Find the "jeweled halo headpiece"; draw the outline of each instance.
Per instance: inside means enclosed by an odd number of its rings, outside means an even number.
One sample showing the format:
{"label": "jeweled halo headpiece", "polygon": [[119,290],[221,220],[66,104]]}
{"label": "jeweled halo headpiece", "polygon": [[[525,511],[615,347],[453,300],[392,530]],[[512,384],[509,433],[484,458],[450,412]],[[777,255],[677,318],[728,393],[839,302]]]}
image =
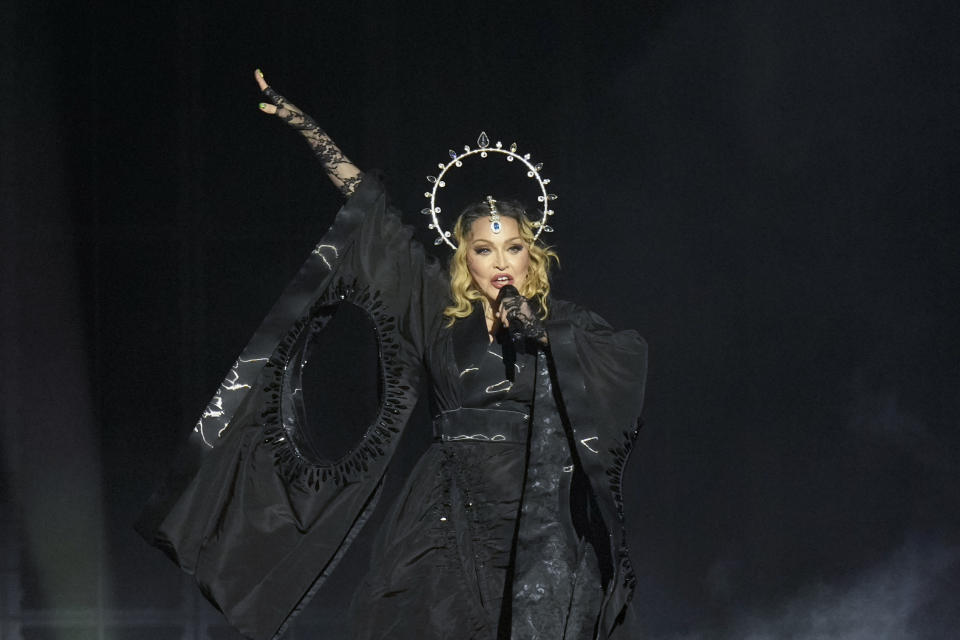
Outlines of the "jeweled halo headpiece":
{"label": "jeweled halo headpiece", "polygon": [[431,216],[432,222],[427,226],[437,231],[439,237],[435,239],[434,244],[439,245],[444,242],[453,249],[457,248],[451,239],[452,232],[443,230],[437,217],[441,210],[436,204],[437,189],[445,187],[444,177],[451,168],[462,166],[462,160],[473,155],[486,159],[491,152],[504,155],[509,163],[518,160],[527,168],[527,177],[535,179],[539,185],[542,194],[538,196],[538,202],[542,203],[542,215],[540,219],[532,222],[532,226],[536,229],[534,241],[544,232],[553,232],[553,228],[547,224],[547,219],[555,213],[550,207],[550,202],[557,199],[557,195],[547,192],[546,187],[551,181],[541,176],[542,163],[532,164],[529,153],[523,155],[517,154],[517,144],[513,142],[508,149],[504,149],[502,144],[499,140],[491,148],[489,137],[482,131],[477,141],[478,148],[473,149],[468,145],[464,145],[464,152],[459,154],[453,150],[449,150],[450,162],[437,164],[441,171],[437,176],[427,176],[428,182],[433,185],[432,190],[424,194],[430,201],[430,206],[421,210],[422,214]]}

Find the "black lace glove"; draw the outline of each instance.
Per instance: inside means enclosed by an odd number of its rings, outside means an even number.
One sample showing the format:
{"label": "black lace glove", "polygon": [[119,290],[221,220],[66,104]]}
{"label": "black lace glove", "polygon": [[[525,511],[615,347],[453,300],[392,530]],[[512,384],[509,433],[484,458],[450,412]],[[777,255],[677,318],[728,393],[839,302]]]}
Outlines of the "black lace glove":
{"label": "black lace glove", "polygon": [[503,295],[501,302],[501,307],[505,312],[511,333],[536,342],[544,346],[549,344],[546,329],[541,319],[534,313],[533,308],[528,299],[518,293],[514,295]]}
{"label": "black lace glove", "polygon": [[344,196],[350,197],[362,179],[363,174],[343,153],[326,132],[318,125],[314,119],[290,102],[270,86],[265,86],[261,91],[276,108],[276,115],[293,128],[300,132],[322,164],[327,174]]}

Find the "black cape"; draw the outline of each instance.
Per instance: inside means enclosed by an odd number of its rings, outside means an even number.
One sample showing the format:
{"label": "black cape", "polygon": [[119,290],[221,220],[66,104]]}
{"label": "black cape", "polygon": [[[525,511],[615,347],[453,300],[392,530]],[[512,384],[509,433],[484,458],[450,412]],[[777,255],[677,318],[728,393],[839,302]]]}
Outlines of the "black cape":
{"label": "black cape", "polygon": [[[247,345],[207,406],[165,483],[151,498],[136,526],[140,533],[195,578],[202,592],[241,633],[256,640],[276,638],[332,571],[375,507],[386,467],[415,406],[421,378],[429,370],[435,409],[448,410],[458,402],[455,381],[445,371],[445,361],[455,360],[442,312],[450,297],[447,276],[436,261],[429,258],[388,202],[379,178],[368,174]],[[595,541],[604,579],[602,604],[596,613],[595,636],[616,639],[635,585],[624,528],[621,476],[639,426],[647,364],[646,342],[633,331],[615,331],[599,316],[569,303],[553,300],[548,323],[550,376],[538,376],[537,396],[557,399],[533,414],[541,419],[555,418],[566,426],[574,462],[587,480],[590,509],[603,539]],[[328,461],[312,454],[302,434],[307,428],[298,405],[299,377],[311,338],[326,329],[337,308],[347,303],[364,310],[377,331],[380,404],[371,423],[346,453]],[[517,549],[517,565],[524,564],[524,549]]]}

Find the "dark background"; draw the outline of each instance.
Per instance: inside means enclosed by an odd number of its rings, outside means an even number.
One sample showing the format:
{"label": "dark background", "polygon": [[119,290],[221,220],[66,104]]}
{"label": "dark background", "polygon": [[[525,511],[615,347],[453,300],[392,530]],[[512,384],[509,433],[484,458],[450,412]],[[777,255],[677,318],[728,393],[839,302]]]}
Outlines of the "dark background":
{"label": "dark background", "polygon": [[[2,573],[0,636],[7,638],[235,638],[185,577],[133,534],[132,522],[221,378],[289,278],[331,222],[340,199],[298,137],[258,111],[253,69],[318,119],[361,167],[385,169],[394,202],[419,226],[426,174],[482,131],[534,153],[559,196],[553,241],[563,260],[554,290],[647,337],[651,354],[645,426],[626,478],[627,514],[639,582],[632,636],[664,640],[726,638],[946,638],[959,626],[960,538],[958,269],[960,10],[956,2],[730,0],[721,2],[556,3],[244,2],[234,5],[14,2],[0,8],[0,206],[2,210]],[[364,539],[290,632],[289,638],[341,638],[350,577],[363,569]],[[409,436],[400,462],[408,464],[428,435]]]}

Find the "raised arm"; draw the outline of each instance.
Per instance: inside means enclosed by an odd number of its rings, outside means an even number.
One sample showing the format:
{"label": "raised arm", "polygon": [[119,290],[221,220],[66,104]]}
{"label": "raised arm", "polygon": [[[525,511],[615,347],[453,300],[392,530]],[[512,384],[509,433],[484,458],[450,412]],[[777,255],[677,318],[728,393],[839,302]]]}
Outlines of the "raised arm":
{"label": "raised arm", "polygon": [[255,78],[260,88],[271,104],[261,102],[259,106],[263,112],[276,115],[292,127],[300,132],[320,160],[325,171],[332,182],[347,197],[351,196],[363,177],[362,171],[347,158],[326,132],[308,115],[287,100],[267,84],[261,71],[258,68],[255,72]]}

